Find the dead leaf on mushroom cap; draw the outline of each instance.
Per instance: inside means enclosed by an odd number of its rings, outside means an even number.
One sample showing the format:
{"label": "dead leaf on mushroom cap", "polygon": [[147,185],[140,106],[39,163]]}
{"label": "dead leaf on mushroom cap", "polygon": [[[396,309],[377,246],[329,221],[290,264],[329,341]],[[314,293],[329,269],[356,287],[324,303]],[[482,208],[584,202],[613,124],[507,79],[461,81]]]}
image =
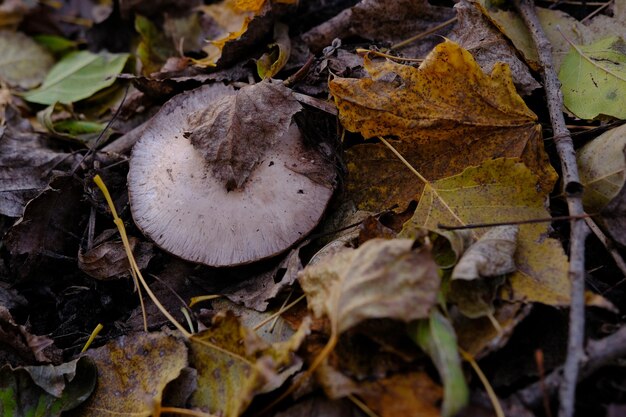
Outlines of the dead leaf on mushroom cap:
{"label": "dead leaf on mushroom cap", "polygon": [[[235,92],[222,87],[208,86],[186,93],[186,100],[177,99],[172,106],[166,105],[149,123],[133,150],[128,180],[132,214],[137,225],[162,248],[184,259],[213,266],[233,266],[257,261],[283,252],[305,236],[319,221],[333,192],[334,166],[315,150],[306,147],[299,129],[291,119],[300,106],[291,96],[288,88],[265,81]],[[219,92],[225,90],[227,96],[220,97]]]}
{"label": "dead leaf on mushroom cap", "polygon": [[[527,107],[516,91],[507,65],[500,63],[495,65],[491,75],[484,74],[471,55],[454,42],[446,41],[435,48],[418,68],[389,61],[375,62],[365,56],[364,65],[372,77],[359,80],[336,78],[328,84],[337,105],[341,122],[346,129],[360,133],[366,138],[381,136],[394,136],[398,138],[393,145],[424,177],[430,181],[456,174],[468,167],[489,159],[500,157],[518,157],[539,176],[541,191],[550,192],[557,177],[544,150],[536,115]],[[383,144],[362,144],[348,149],[348,167],[350,172],[347,187],[360,208],[378,211],[396,204],[402,207],[420,195],[423,185]]]}
{"label": "dead leaf on mushroom cap", "polygon": [[435,303],[440,281],[435,263],[428,247],[412,248],[414,241],[410,239],[371,239],[356,250],[347,248],[332,256],[322,259],[314,265],[306,267],[299,275],[299,282],[306,295],[309,307],[317,317],[325,316],[329,318],[334,331],[338,334],[367,319],[378,318],[389,318],[406,321],[427,317],[430,309]]}
{"label": "dead leaf on mushroom cap", "polygon": [[286,134],[291,124],[293,115],[300,110],[301,106],[288,89],[280,84],[262,82],[242,89],[235,94],[223,96],[206,108],[195,112],[189,116],[186,136],[195,148],[211,166],[212,171],[229,191],[235,188],[240,189],[269,149],[275,146],[279,138]]}

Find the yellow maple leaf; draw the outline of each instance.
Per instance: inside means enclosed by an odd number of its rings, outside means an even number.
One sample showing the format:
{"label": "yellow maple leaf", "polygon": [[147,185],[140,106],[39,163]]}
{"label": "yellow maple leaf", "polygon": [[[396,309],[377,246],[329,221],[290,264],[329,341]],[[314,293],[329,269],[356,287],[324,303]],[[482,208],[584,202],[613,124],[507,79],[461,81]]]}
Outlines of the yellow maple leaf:
{"label": "yellow maple leaf", "polygon": [[[428,181],[444,178],[489,159],[501,157],[519,157],[538,176],[540,189],[549,193],[557,179],[543,148],[540,128],[536,116],[525,104],[515,89],[507,64],[496,64],[490,76],[483,72],[470,54],[452,41],[445,41],[434,49],[418,68],[389,61],[376,62],[366,56],[363,63],[372,78],[356,79],[335,78],[328,84],[339,111],[340,120],[346,129],[360,133],[366,138],[381,136],[396,136],[394,146]],[[361,144],[348,149],[347,158],[350,173],[347,186],[358,205],[362,208],[376,211],[397,204],[403,206],[420,195],[423,187],[390,151],[381,144]]]}

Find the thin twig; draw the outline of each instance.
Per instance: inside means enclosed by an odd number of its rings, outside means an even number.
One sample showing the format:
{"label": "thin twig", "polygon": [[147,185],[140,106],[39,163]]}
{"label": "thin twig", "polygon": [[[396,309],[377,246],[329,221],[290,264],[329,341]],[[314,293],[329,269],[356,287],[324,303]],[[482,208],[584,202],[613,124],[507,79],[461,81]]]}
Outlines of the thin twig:
{"label": "thin twig", "polygon": [[438,229],[447,230],[463,230],[468,229],[492,227],[512,225],[519,225],[539,223],[547,223],[557,221],[580,219],[586,219],[594,215],[592,214],[585,214],[581,216],[560,216],[514,221],[516,220],[488,223],[476,223],[459,226],[447,225],[439,223],[437,226]]}
{"label": "thin twig", "polygon": [[[582,186],[580,182],[573,143],[563,116],[563,100],[551,53],[552,48],[538,20],[533,2],[529,0],[515,0],[515,5],[530,32],[537,51],[542,69],[542,74],[550,118],[553,127],[554,139],[562,167],[563,187],[570,216],[582,216],[584,212],[582,204]],[[562,383],[560,387],[559,417],[572,417],[574,411],[575,395],[580,363],[584,356],[584,310],[585,306],[584,293],[585,280],[584,259],[585,240],[588,231],[584,220],[570,220],[571,225],[569,254],[570,258],[569,273],[571,292],[568,345]]]}
{"label": "thin twig", "polygon": [[393,45],[392,45],[390,49],[398,49],[434,33],[441,29],[442,29],[451,24],[456,22],[458,19],[455,15],[455,17],[443,22],[442,23],[431,28],[412,37],[402,41]]}
{"label": "thin twig", "polygon": [[[626,356],[626,326],[623,326],[616,332],[609,336],[596,340],[591,340],[588,344],[587,351],[587,355],[583,360],[581,364],[581,371],[577,378],[581,380],[591,375],[599,369],[612,363],[618,359]],[[553,395],[557,390],[561,381],[563,368],[558,368],[545,377],[543,381],[538,381],[512,395],[506,401],[519,401],[529,408],[536,408],[542,405],[545,391]]]}
{"label": "thin twig", "polygon": [[622,273],[625,278],[626,276],[626,263],[607,236],[605,235],[592,218],[586,218],[585,221],[590,230],[593,232],[613,258],[617,267]]}

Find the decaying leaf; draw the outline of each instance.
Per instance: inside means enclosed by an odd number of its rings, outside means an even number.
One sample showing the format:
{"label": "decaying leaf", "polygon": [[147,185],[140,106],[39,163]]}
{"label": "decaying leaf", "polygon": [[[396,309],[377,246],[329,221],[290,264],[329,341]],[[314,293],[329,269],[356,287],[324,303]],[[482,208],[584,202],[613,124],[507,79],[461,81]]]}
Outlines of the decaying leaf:
{"label": "decaying leaf", "polygon": [[[461,174],[437,181],[426,187],[412,219],[405,224],[405,228],[423,227],[436,229],[438,224],[455,225],[526,220],[550,217],[544,205],[547,192],[537,193],[538,177],[516,159],[497,159],[485,162],[481,166],[468,168]],[[515,260],[517,271],[510,275],[511,299],[529,302],[540,302],[552,305],[569,305],[569,287],[567,259],[559,242],[547,237],[547,226],[543,224],[526,224],[519,227]]]}
{"label": "decaying leaf", "polygon": [[16,86],[26,89],[32,88],[40,84],[43,80],[53,63],[53,59],[50,54],[29,37],[20,32],[0,31],[0,78],[12,86]]}
{"label": "decaying leaf", "polygon": [[[97,245],[85,252],[81,251],[78,254],[78,267],[84,272],[97,279],[104,280],[126,277],[130,276],[130,265],[122,242],[117,242],[109,241]],[[140,242],[136,237],[129,237],[129,243],[137,264],[140,269],[144,269],[148,264],[150,260],[153,256],[154,248],[153,244],[146,242]]]}
{"label": "decaying leaf", "polygon": [[33,132],[27,120],[21,120],[14,108],[7,108],[5,118],[8,125],[0,130],[0,214],[12,217],[21,217],[26,203],[36,196],[46,187],[54,169],[64,168],[63,161],[71,162],[75,159],[68,154],[52,149],[48,140]]}
{"label": "decaying leaf", "polygon": [[51,181],[50,185],[27,205],[21,221],[14,225],[2,239],[12,257],[11,266],[19,277],[26,278],[38,271],[43,271],[54,266],[56,262],[70,261],[75,262],[79,241],[78,237],[82,231],[85,202],[83,198],[84,189],[83,183],[72,175],[56,177]]}
{"label": "decaying leaf", "polygon": [[172,44],[165,34],[156,27],[150,20],[145,17],[140,15],[135,15],[135,29],[140,36],[141,40],[137,48],[137,55],[142,65],[142,74],[149,75],[153,73],[158,72],[169,57],[175,56],[176,52]]}
{"label": "decaying leaf", "polygon": [[493,228],[488,231],[475,243],[466,251],[453,269],[451,278],[454,280],[473,280],[483,277],[492,277],[500,275],[504,275],[515,271],[516,267],[513,257],[516,249],[516,242],[519,229],[517,226],[499,226]]}
{"label": "decaying leaf", "polygon": [[590,213],[597,213],[613,200],[624,184],[626,167],[626,161],[623,153],[626,148],[626,124],[605,132],[591,141],[577,151],[577,162],[580,174],[580,180],[584,187],[583,202],[586,211]]}
{"label": "decaying leaf", "polygon": [[488,19],[481,10],[480,4],[473,0],[464,0],[457,3],[454,7],[457,12],[458,21],[452,32],[448,35],[449,39],[456,42],[471,53],[485,73],[490,73],[498,61],[509,65],[513,80],[521,95],[527,95],[541,86],[531,74],[526,64],[518,58],[517,53],[510,43],[504,36]]}
{"label": "decaying leaf", "polygon": [[413,372],[408,374],[396,374],[386,378],[361,384],[358,391],[358,396],[363,399],[366,405],[380,417],[412,416],[429,417],[437,417],[441,415],[438,405],[443,396],[442,389],[424,372]]}
{"label": "decaying leaf", "polygon": [[579,118],[592,119],[602,115],[626,119],[626,58],[626,43],[622,37],[617,36],[600,40],[592,44],[585,46],[572,45],[572,49],[564,59],[560,68],[559,77],[562,84],[563,99],[565,107]]}
{"label": "decaying leaf", "polygon": [[92,393],[96,384],[96,369],[93,362],[88,357],[82,357],[73,361],[56,366],[48,365],[20,367],[14,369],[7,365],[0,368],[0,417],[58,417],[64,412],[72,409],[85,401]]}
{"label": "decaying leaf", "polygon": [[160,404],[163,390],[168,383],[178,377],[182,369],[187,366],[187,349],[183,341],[174,336],[163,333],[139,333],[118,338],[102,347],[87,351],[87,356],[93,359],[98,369],[98,383],[94,394],[77,411],[76,416],[85,417],[109,417],[127,415],[148,417],[152,415],[156,405]]}
{"label": "decaying leaf", "polygon": [[288,340],[270,345],[264,341],[251,330],[242,325],[231,312],[216,315],[210,328],[192,337],[191,341],[190,362],[198,371],[198,388],[191,398],[191,406],[200,408],[213,414],[228,417],[238,417],[248,406],[255,395],[271,391],[279,387],[290,376],[299,369],[302,363],[294,354],[308,332],[308,322],[302,325],[298,331]]}
{"label": "decaying leaf", "polygon": [[339,334],[366,319],[379,318],[390,318],[406,321],[427,317],[430,309],[435,303],[440,281],[435,264],[429,249],[423,246],[412,250],[413,240],[407,239],[374,239],[367,242],[357,249],[347,249],[305,268],[299,275],[299,282],[307,297],[309,307],[317,317],[325,316],[329,318],[332,328]]}
{"label": "decaying leaf", "polygon": [[467,403],[469,399],[469,390],[464,376],[458,351],[456,335],[451,323],[437,310],[433,310],[428,319],[421,320],[413,325],[410,334],[425,352],[429,355],[436,367],[444,385],[444,392],[441,413],[442,417],[450,417],[456,415]]}
{"label": "decaying leaf", "polygon": [[486,317],[474,318],[470,318],[465,315],[459,315],[454,318],[453,322],[458,340],[459,346],[476,358],[479,359],[503,347],[507,343],[516,327],[531,311],[532,304],[514,303],[504,303],[494,309],[493,317],[497,322],[500,328],[496,328],[492,320]]}
{"label": "decaying leaf", "polygon": [[[358,80],[336,78],[328,84],[338,106],[340,120],[348,130],[361,133],[365,138],[391,135],[399,138],[392,145],[429,181],[460,173],[465,168],[495,157],[518,157],[538,175],[542,192],[550,192],[557,177],[545,154],[536,117],[516,92],[507,64],[496,64],[491,75],[485,75],[470,54],[451,41],[446,41],[436,47],[419,68],[390,62],[374,62],[366,56],[364,65],[372,77]],[[383,144],[363,144],[350,148],[347,155],[350,174],[347,188],[361,208],[380,211],[398,203],[402,208],[411,200],[419,198],[423,186]]]}
{"label": "decaying leaf", "polygon": [[[584,43],[588,38],[584,25],[563,11],[536,7],[537,16],[552,47],[552,54],[556,71],[560,67],[562,59],[570,48],[567,38],[576,43]],[[512,10],[502,10],[483,6],[481,10],[513,44],[522,55],[531,68],[535,70],[540,70],[539,58],[532,38],[521,17]],[[481,4],[485,5],[486,0],[480,0]]]}
{"label": "decaying leaf", "polygon": [[290,90],[280,84],[261,82],[247,88],[243,88],[233,95],[227,95],[217,99],[214,105],[190,115],[188,139],[207,161],[212,162],[212,168],[215,175],[227,189],[241,188],[266,152],[274,146],[278,138],[287,133],[294,114],[300,110],[301,106],[293,96]]}
{"label": "decaying leaf", "polygon": [[30,333],[26,327],[16,323],[7,307],[0,305],[0,345],[3,359],[15,366],[19,364],[37,362],[46,363],[59,361],[61,358],[61,351],[54,345],[54,341],[47,336],[35,335]]}
{"label": "decaying leaf", "polygon": [[111,86],[115,81],[117,76],[122,70],[129,56],[128,54],[113,54],[106,52],[95,54],[88,51],[79,51],[68,54],[51,69],[40,87],[23,94],[26,100],[36,103],[50,105],[56,102],[67,104],[82,100],[107,87]]}
{"label": "decaying leaf", "polygon": [[[551,45],[551,50],[556,72],[560,67],[563,59],[570,49],[572,43],[579,45],[587,45],[597,40],[611,36],[623,36],[624,20],[626,16],[626,7],[618,1],[614,5],[614,16],[610,17],[602,14],[596,16],[585,24],[562,11],[549,8],[536,7],[538,19]],[[515,11],[498,9],[487,6],[488,0],[479,0],[483,6],[481,10],[513,44],[522,55],[530,67],[538,71],[540,67],[537,52],[529,32],[521,18]]]}
{"label": "decaying leaf", "polygon": [[[351,8],[345,10],[335,17],[304,34],[303,39],[312,50],[319,50],[331,44],[334,39],[355,36],[375,41],[382,41],[395,44],[430,29],[438,24],[454,17],[454,13],[450,8],[433,6],[426,0],[363,0]],[[422,51],[429,51],[439,40],[437,39],[433,42],[422,42],[419,46]],[[445,31],[440,31],[439,34],[445,34]],[[415,55],[414,51],[411,55]]]}

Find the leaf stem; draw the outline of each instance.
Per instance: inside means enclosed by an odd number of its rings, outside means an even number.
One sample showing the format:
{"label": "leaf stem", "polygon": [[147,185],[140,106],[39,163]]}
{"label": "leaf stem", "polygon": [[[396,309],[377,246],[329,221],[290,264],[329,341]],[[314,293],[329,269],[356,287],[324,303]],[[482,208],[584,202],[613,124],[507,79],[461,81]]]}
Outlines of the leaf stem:
{"label": "leaf stem", "polygon": [[191,333],[187,332],[185,328],[168,312],[148,286],[137,264],[131,249],[123,222],[118,215],[109,192],[106,186],[99,175],[96,175],[93,180],[96,184],[103,194],[108,204],[112,214],[114,222],[117,227],[121,237],[130,265],[147,293],[157,307],[174,326],[188,339],[191,337]]}

